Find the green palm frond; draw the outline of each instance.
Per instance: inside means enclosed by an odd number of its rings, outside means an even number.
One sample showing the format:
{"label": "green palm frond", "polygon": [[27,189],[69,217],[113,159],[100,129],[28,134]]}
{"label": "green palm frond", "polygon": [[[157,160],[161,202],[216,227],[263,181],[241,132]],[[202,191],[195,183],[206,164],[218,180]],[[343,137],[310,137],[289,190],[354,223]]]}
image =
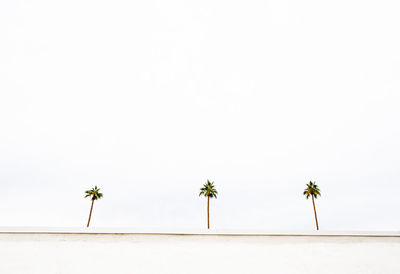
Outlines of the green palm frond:
{"label": "green palm frond", "polygon": [[310,196],[314,196],[312,197],[317,198],[318,194],[319,196],[321,195],[319,187],[315,184],[316,183],[311,181],[305,186],[308,187],[304,190],[303,195],[305,195],[307,200]]}
{"label": "green palm frond", "polygon": [[207,181],[200,190],[199,196],[203,196],[213,198],[217,198],[218,192],[215,188],[214,183],[215,182],[210,182],[208,179]]}
{"label": "green palm frond", "polygon": [[95,186],[95,187],[89,190],[85,191],[85,198],[90,197],[91,197],[92,200],[97,200],[102,198],[103,196],[103,194],[99,192],[100,190],[101,189],[96,187],[98,186]]}

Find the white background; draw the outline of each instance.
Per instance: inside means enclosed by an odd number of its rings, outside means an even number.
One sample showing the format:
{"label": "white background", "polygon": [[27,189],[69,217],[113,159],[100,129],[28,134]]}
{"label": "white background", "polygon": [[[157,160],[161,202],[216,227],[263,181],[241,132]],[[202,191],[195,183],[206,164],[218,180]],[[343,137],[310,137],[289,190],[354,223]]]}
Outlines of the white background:
{"label": "white background", "polygon": [[321,229],[398,230],[400,226],[400,168],[400,107],[400,5],[398,1],[341,0],[337,1],[222,1],[89,1],[2,0],[0,4],[0,225],[85,226],[91,201],[83,199],[84,191],[96,185],[102,188],[105,198],[95,203],[92,226],[171,227],[204,227],[206,223],[206,199],[198,197],[199,188],[208,179],[213,180],[220,194],[218,199],[211,202],[211,226],[217,228],[273,229],[314,229],[312,206],[302,195],[305,184],[311,180],[316,181],[323,193],[317,204]]}

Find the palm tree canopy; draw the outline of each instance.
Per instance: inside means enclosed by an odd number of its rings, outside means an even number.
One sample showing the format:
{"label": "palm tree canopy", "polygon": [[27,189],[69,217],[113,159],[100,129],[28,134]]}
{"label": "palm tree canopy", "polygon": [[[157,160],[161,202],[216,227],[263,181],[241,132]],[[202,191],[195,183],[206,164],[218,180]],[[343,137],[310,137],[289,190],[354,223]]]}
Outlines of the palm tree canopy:
{"label": "palm tree canopy", "polygon": [[321,195],[320,191],[318,187],[315,183],[315,182],[310,181],[309,184],[306,184],[307,188],[304,190],[303,195],[305,195],[307,200],[310,196],[314,196],[312,197],[317,198],[318,195]]}
{"label": "palm tree canopy", "polygon": [[218,193],[216,189],[215,190],[214,182],[210,182],[208,179],[207,181],[200,190],[199,196],[204,195],[202,196],[213,198],[217,198]]}
{"label": "palm tree canopy", "polygon": [[94,200],[97,200],[102,198],[103,196],[103,194],[99,192],[100,190],[101,189],[96,187],[98,186],[95,186],[95,187],[89,190],[85,191],[85,198],[87,197],[91,197],[93,201]]}

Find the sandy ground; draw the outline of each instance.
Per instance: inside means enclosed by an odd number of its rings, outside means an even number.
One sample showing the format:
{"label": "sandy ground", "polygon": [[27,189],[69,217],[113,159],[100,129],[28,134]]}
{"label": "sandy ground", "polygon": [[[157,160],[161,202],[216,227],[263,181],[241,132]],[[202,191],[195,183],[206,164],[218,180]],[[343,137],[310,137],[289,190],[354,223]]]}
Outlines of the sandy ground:
{"label": "sandy ground", "polygon": [[400,237],[292,236],[233,236],[211,235],[137,235],[127,234],[118,235],[108,234],[5,234],[0,234],[0,273],[56,274],[71,273],[164,273],[179,274],[200,273],[204,274],[223,273],[231,274],[238,273],[246,274],[251,273],[362,273],[400,273]]}

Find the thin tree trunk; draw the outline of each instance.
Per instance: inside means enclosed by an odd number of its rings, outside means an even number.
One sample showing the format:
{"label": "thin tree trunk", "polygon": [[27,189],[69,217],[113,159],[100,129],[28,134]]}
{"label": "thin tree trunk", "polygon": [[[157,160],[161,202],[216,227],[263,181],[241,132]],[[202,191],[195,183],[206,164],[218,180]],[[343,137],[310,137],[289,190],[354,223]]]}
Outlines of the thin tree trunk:
{"label": "thin tree trunk", "polygon": [[92,200],[91,207],[88,221],[87,226],[88,228],[90,223],[93,207],[94,201],[94,199],[92,199]]}
{"label": "thin tree trunk", "polygon": [[316,208],[315,207],[314,196],[312,195],[311,194],[312,198],[313,205],[315,217],[316,225],[317,230],[319,230],[318,222],[317,217]]}
{"label": "thin tree trunk", "polygon": [[207,206],[207,218],[208,230],[210,227],[210,221],[209,218],[210,220],[209,213],[209,206],[210,198],[208,195]]}

